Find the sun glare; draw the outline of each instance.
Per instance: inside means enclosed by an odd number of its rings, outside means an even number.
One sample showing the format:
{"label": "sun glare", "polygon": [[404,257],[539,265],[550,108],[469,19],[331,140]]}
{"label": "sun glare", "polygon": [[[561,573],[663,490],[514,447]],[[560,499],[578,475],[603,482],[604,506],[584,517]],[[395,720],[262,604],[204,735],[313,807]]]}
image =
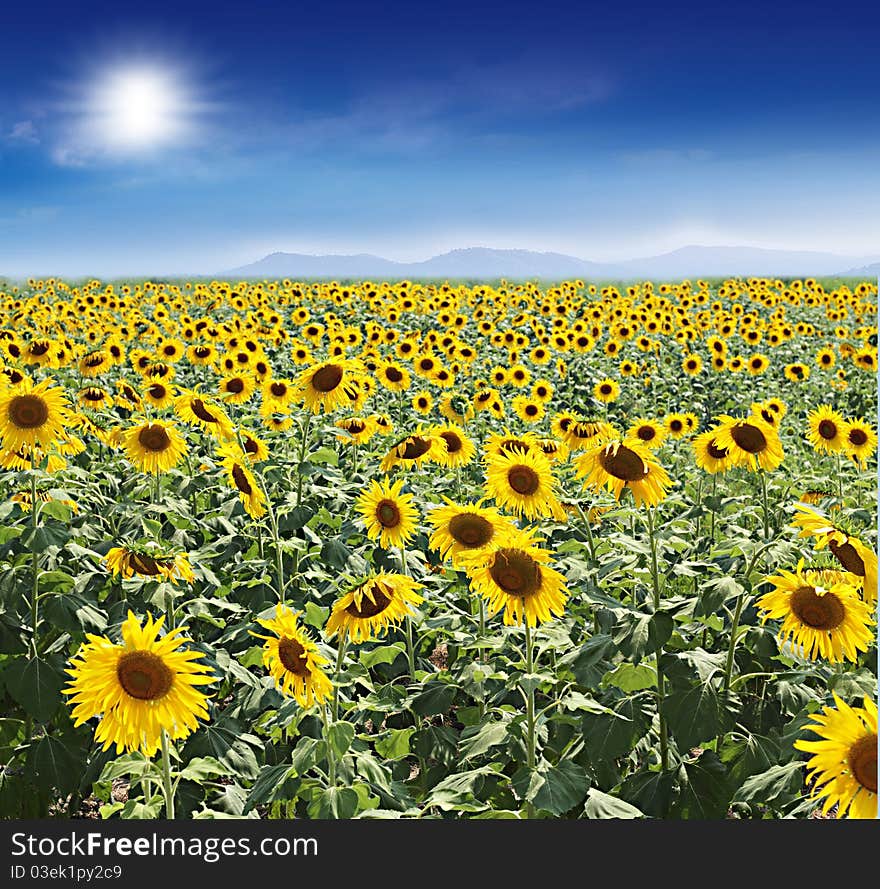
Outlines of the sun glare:
{"label": "sun glare", "polygon": [[100,138],[108,149],[119,151],[140,151],[172,145],[183,136],[189,124],[193,110],[185,87],[174,74],[157,68],[132,67],[112,70],[102,75],[94,85],[89,102],[89,117],[100,133]]}

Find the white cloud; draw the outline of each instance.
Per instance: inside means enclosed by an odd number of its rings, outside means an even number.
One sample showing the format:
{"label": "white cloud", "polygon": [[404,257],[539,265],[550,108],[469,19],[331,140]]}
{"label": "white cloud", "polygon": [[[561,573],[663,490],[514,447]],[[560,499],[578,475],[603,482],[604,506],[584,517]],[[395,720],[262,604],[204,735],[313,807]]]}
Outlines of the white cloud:
{"label": "white cloud", "polygon": [[40,141],[38,133],[32,120],[24,120],[14,124],[6,137],[8,141],[15,143],[37,145]]}

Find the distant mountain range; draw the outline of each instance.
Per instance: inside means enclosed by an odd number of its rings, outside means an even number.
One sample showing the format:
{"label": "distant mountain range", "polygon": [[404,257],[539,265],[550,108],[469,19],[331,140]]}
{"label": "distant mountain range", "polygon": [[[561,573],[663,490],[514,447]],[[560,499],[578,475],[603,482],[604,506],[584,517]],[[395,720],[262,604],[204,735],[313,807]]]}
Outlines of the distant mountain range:
{"label": "distant mountain range", "polygon": [[223,272],[223,276],[244,279],[366,279],[389,280],[412,279],[533,279],[556,280],[580,278],[594,281],[650,278],[670,280],[706,276],[855,276],[876,277],[880,269],[880,256],[850,257],[824,252],[778,250],[731,246],[687,246],[665,254],[611,263],[595,262],[559,253],[477,247],[453,250],[418,262],[399,262],[368,254],[342,255],[316,255],[276,252],[248,265]]}

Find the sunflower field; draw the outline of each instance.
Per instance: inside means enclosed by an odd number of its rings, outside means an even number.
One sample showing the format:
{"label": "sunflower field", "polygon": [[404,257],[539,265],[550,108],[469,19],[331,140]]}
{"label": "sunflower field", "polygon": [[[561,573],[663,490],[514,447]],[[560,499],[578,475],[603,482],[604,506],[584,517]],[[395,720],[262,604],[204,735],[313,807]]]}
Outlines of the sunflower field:
{"label": "sunflower field", "polygon": [[637,285],[388,283],[32,281],[0,289],[0,813],[4,818],[741,819],[875,817],[877,811],[876,284],[752,278]]}

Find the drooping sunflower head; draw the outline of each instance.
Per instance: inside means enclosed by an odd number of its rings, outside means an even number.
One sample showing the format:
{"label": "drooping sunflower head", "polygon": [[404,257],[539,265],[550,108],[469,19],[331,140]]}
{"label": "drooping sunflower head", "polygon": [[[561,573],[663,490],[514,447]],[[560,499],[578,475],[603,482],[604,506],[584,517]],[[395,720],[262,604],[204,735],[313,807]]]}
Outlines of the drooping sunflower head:
{"label": "drooping sunflower head", "polygon": [[712,429],[698,435],[692,442],[697,465],[704,471],[710,474],[714,474],[727,471],[732,465],[729,459],[729,452],[725,449],[718,446],[716,439],[717,430]]}
{"label": "drooping sunflower head", "polygon": [[182,626],[160,637],[164,616],[155,621],[149,613],[144,626],[130,610],[121,630],[122,644],[116,644],[106,637],[90,636],[88,642],[80,647],[67,672],[72,678],[63,692],[70,696],[75,727],[94,717],[101,717],[94,738],[106,750],[115,743],[117,755],[125,751],[140,751],[150,758],[161,744],[163,730],[174,740],[181,740],[198,728],[198,719],[208,719],[207,698],[198,688],[216,681],[207,665],[199,662],[203,655],[199,652],[181,648],[191,643]]}
{"label": "drooping sunflower head", "polygon": [[629,488],[632,492],[637,506],[646,505],[655,506],[665,498],[671,479],[648,448],[633,437],[599,442],[596,446],[579,457],[576,462],[577,475],[585,478],[584,485],[598,491],[606,487],[618,501],[625,488]]}
{"label": "drooping sunflower head", "polygon": [[874,623],[866,604],[859,595],[857,590],[842,572],[823,570],[805,570],[801,562],[794,572],[783,570],[767,579],[776,588],[758,599],[757,604],[762,613],[762,620],[782,619],[779,636],[782,641],[791,638],[794,645],[802,649],[804,656],[812,660],[822,658],[831,662],[856,661],[859,651],[867,651],[873,639],[871,628]]}
{"label": "drooping sunflower head", "polygon": [[813,784],[812,796],[825,799],[821,810],[826,814],[836,806],[836,818],[876,819],[878,813],[877,780],[878,736],[878,710],[876,702],[865,696],[860,707],[850,707],[833,691],[834,707],[825,706],[822,713],[812,714],[813,722],[805,725],[804,729],[818,735],[820,740],[797,739],[794,744],[795,748],[812,754],[807,764]]}
{"label": "drooping sunflower head", "polygon": [[443,558],[450,557],[455,567],[460,567],[466,556],[498,545],[516,530],[514,525],[495,508],[482,506],[482,501],[475,504],[460,505],[446,499],[446,506],[433,509],[426,517],[435,529],[430,538],[429,544],[432,549],[438,550]]}
{"label": "drooping sunflower head", "polygon": [[326,636],[330,639],[338,633],[346,636],[356,643],[380,637],[386,633],[389,627],[396,626],[406,617],[414,613],[414,607],[422,603],[423,597],[416,591],[422,587],[408,576],[383,571],[360,582],[337,599],[325,628]]}
{"label": "drooping sunflower head", "polygon": [[234,437],[234,427],[229,417],[220,405],[203,397],[197,392],[185,391],[174,400],[174,406],[175,412],[184,422],[197,427],[213,435],[222,442]]}
{"label": "drooping sunflower head", "polygon": [[266,513],[266,496],[252,471],[249,467],[250,459],[234,442],[220,447],[219,452],[222,457],[222,465],[226,472],[228,485],[234,491],[238,493],[240,501],[250,518],[258,519]]}
{"label": "drooping sunflower head", "polygon": [[298,623],[299,612],[294,612],[285,605],[279,604],[276,608],[274,617],[266,619],[257,618],[257,623],[275,635],[267,636],[250,631],[252,635],[264,640],[262,661],[275,681],[279,691],[294,698],[302,707],[307,708],[327,700],[332,693],[332,684],[323,669],[330,661],[319,652],[317,645],[308,632]]}
{"label": "drooping sunflower head", "polygon": [[617,433],[615,428],[609,423],[599,420],[585,420],[581,419],[571,424],[562,435],[563,440],[571,451],[587,450],[595,446],[600,442],[613,438]]}
{"label": "drooping sunflower head", "polygon": [[487,457],[486,488],[492,498],[502,507],[529,518],[551,517],[559,521],[566,521],[566,514],[556,495],[556,484],[549,459],[536,447],[526,452],[517,450],[507,451]]}
{"label": "drooping sunflower head", "polygon": [[405,437],[392,446],[381,461],[380,467],[383,472],[388,472],[395,467],[411,468],[420,466],[426,462],[436,459],[445,449],[445,442],[428,429],[419,429],[414,433]]}
{"label": "drooping sunflower head", "polygon": [[387,478],[382,482],[374,480],[370,485],[359,497],[356,503],[356,509],[363,519],[369,539],[378,539],[382,547],[396,546],[403,547],[412,537],[417,530],[418,512],[413,504],[414,497],[413,493],[403,493],[404,480],[391,483]]}
{"label": "drooping sunflower head", "polygon": [[476,448],[472,441],[468,438],[463,429],[455,423],[450,422],[432,427],[431,432],[443,441],[445,449],[437,449],[436,461],[442,466],[453,468],[464,466],[471,462],[476,452]]}
{"label": "drooping sunflower head", "polygon": [[111,548],[105,556],[105,564],[113,576],[121,576],[124,580],[137,576],[148,579],[159,579],[174,583],[180,580],[192,584],[195,579],[187,554],[158,552],[155,547],[123,545]]}

